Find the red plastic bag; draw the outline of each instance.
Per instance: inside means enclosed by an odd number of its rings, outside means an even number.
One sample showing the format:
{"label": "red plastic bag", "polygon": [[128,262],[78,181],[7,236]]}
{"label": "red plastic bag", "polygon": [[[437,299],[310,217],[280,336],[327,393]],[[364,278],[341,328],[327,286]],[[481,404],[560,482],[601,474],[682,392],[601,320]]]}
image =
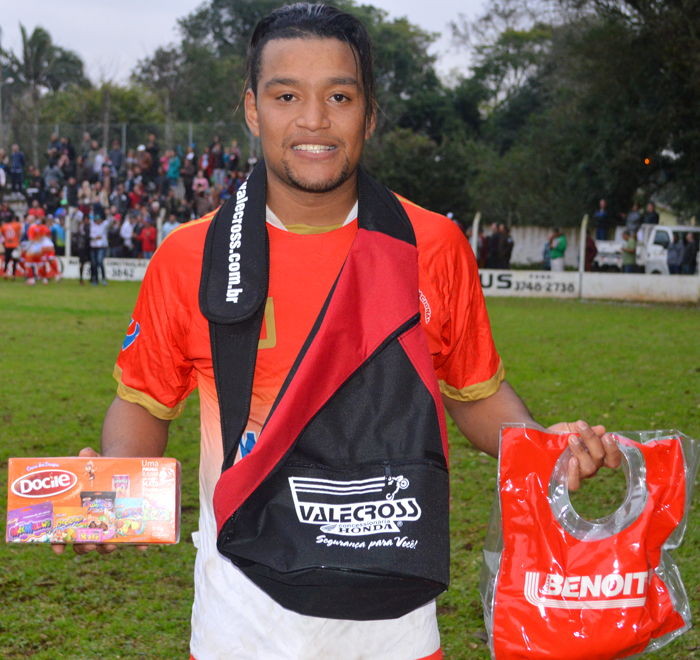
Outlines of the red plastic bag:
{"label": "red plastic bag", "polygon": [[677,568],[667,551],[680,545],[685,527],[698,463],[697,442],[677,432],[649,432],[629,434],[639,442],[618,435],[628,490],[621,508],[604,519],[588,521],[579,517],[568,498],[568,434],[550,434],[521,426],[502,428],[499,464],[499,485],[485,544],[481,589],[491,654],[497,660],[555,658],[559,660],[624,658],[661,647],[690,627],[690,606]]}

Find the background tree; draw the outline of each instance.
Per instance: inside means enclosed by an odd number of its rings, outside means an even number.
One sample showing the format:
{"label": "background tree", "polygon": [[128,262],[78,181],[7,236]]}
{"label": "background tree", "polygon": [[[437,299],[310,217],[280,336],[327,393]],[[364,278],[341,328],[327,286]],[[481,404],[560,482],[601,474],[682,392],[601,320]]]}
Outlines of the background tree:
{"label": "background tree", "polygon": [[12,52],[7,53],[9,74],[12,79],[13,99],[12,117],[15,123],[21,120],[21,114],[26,113],[31,119],[33,129],[31,133],[31,146],[34,164],[38,164],[38,127],[40,110],[39,104],[43,93],[57,93],[72,85],[90,85],[85,75],[83,62],[74,51],[67,50],[55,45],[49,33],[38,25],[29,36],[23,25],[20,24],[22,48],[19,56]]}

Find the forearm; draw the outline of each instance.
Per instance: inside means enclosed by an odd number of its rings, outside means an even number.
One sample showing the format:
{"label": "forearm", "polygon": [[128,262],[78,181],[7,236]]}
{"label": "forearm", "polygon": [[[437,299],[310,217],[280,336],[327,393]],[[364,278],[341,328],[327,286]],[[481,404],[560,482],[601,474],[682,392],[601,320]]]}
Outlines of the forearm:
{"label": "forearm", "polygon": [[544,428],[535,422],[526,406],[507,381],[503,381],[498,391],[485,399],[467,402],[460,402],[443,395],[443,401],[446,409],[459,429],[464,435],[476,448],[493,457],[498,456],[500,426],[505,423],[523,423],[540,428]]}
{"label": "forearm", "polygon": [[101,453],[105,456],[122,457],[151,457],[163,455],[167,445],[169,422],[155,417],[140,405],[122,400],[117,395],[106,413],[103,425],[101,441],[102,447]]}

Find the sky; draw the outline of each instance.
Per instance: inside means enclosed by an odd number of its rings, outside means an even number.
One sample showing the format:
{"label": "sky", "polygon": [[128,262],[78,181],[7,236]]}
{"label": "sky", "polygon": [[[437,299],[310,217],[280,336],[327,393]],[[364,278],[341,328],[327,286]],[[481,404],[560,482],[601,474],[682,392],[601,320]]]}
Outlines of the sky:
{"label": "sky", "polygon": [[[177,41],[176,20],[190,13],[202,4],[201,0],[0,0],[1,47],[19,52],[21,43],[19,28],[20,21],[30,33],[38,24],[48,30],[57,45],[76,51],[85,62],[87,75],[96,82],[102,79],[125,83],[137,61],[153,53],[156,48]],[[390,18],[407,16],[411,22],[428,31],[442,33],[442,37],[432,47],[431,52],[440,56],[437,67],[441,76],[446,77],[455,68],[465,71],[469,59],[465,51],[460,52],[452,46],[449,22],[456,19],[460,13],[473,20],[483,11],[486,0],[369,0],[369,4],[388,10]]]}

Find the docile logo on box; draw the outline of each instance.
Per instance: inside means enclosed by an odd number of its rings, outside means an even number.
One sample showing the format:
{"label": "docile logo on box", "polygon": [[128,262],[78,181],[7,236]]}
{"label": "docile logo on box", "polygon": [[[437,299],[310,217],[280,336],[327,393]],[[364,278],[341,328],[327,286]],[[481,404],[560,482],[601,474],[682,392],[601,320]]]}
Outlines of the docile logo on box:
{"label": "docile logo on box", "polygon": [[64,470],[51,469],[53,470],[43,470],[22,476],[14,481],[11,485],[11,491],[16,495],[26,498],[43,498],[57,495],[66,492],[75,487],[78,482],[78,478],[74,473]]}

